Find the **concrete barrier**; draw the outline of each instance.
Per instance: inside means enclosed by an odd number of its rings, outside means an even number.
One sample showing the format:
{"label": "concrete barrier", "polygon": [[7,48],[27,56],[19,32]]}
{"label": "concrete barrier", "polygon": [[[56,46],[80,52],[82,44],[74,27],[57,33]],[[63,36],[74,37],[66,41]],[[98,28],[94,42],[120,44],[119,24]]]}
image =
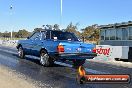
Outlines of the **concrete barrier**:
{"label": "concrete barrier", "polygon": [[0,44],[2,44],[2,42],[4,41],[0,40]]}
{"label": "concrete barrier", "polygon": [[0,44],[4,46],[16,47],[18,40],[0,40]]}

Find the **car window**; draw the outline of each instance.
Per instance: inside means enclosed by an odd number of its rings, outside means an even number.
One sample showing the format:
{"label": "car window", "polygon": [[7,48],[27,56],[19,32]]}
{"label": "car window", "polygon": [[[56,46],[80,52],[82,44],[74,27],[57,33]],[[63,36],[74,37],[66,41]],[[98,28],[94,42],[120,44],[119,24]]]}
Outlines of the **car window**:
{"label": "car window", "polygon": [[42,32],[42,39],[46,39],[46,32]]}
{"label": "car window", "polygon": [[50,39],[51,31],[47,31],[46,34],[46,39]]}
{"label": "car window", "polygon": [[37,32],[33,34],[30,38],[32,40],[40,39],[41,34],[39,33],[41,32]]}
{"label": "car window", "polygon": [[78,39],[74,34],[74,33],[67,32],[57,31],[52,31],[51,34],[51,39],[63,40],[76,41],[80,41]]}

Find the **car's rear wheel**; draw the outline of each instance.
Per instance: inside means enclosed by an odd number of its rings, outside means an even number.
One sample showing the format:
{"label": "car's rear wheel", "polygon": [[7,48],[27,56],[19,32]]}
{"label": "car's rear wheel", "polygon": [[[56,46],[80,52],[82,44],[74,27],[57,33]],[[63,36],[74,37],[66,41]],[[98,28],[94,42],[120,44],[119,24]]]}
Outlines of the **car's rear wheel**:
{"label": "car's rear wheel", "polygon": [[86,82],[86,78],[84,77],[80,77],[80,75],[77,75],[76,80],[78,84],[84,84]]}
{"label": "car's rear wheel", "polygon": [[77,67],[81,66],[85,63],[85,59],[79,59],[77,60],[73,60],[73,67]]}
{"label": "car's rear wheel", "polygon": [[24,59],[25,55],[22,47],[20,46],[18,49],[18,56],[22,59]]}
{"label": "car's rear wheel", "polygon": [[120,61],[120,58],[115,58],[116,61]]}
{"label": "car's rear wheel", "polygon": [[40,64],[47,67],[53,65],[53,61],[45,50],[42,50],[40,56]]}

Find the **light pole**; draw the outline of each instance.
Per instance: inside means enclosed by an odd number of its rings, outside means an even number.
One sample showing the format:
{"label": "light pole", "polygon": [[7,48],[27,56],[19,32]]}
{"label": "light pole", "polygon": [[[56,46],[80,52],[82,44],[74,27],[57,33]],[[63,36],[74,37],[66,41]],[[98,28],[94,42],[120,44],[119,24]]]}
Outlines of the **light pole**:
{"label": "light pole", "polygon": [[12,30],[13,32],[13,24],[12,20],[13,10],[13,0],[11,0],[10,9],[10,22],[12,23],[10,29],[11,27],[11,40],[13,36]]}
{"label": "light pole", "polygon": [[[13,20],[11,19],[12,17],[12,8],[13,8],[11,4],[10,9],[10,14],[11,18],[9,19]],[[11,29],[11,40],[12,38],[12,27]]]}
{"label": "light pole", "polygon": [[62,4],[63,6],[63,1],[61,0],[60,13],[61,17],[60,15],[60,29],[62,29],[62,12],[63,8]]}

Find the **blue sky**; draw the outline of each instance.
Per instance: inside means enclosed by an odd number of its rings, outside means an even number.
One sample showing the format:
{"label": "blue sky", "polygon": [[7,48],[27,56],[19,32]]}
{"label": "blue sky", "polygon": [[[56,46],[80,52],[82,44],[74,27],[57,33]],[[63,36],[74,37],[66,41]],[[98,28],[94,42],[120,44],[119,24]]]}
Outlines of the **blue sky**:
{"label": "blue sky", "polygon": [[[26,29],[29,31],[33,31],[34,28],[38,27],[42,27],[43,24],[56,24],[54,23],[60,24],[60,0],[0,0],[0,32],[9,31],[12,29],[15,31],[17,31],[21,29]],[[80,24],[78,28],[80,29],[85,27],[89,25],[95,24],[99,24],[99,25],[115,23],[121,22],[125,22],[131,20],[132,20],[132,0],[63,0],[63,8],[62,23],[62,27],[65,28],[71,22],[75,23],[74,24],[78,23]],[[11,14],[10,8],[9,10],[11,4],[13,5],[12,14],[11,16],[10,12]]]}

